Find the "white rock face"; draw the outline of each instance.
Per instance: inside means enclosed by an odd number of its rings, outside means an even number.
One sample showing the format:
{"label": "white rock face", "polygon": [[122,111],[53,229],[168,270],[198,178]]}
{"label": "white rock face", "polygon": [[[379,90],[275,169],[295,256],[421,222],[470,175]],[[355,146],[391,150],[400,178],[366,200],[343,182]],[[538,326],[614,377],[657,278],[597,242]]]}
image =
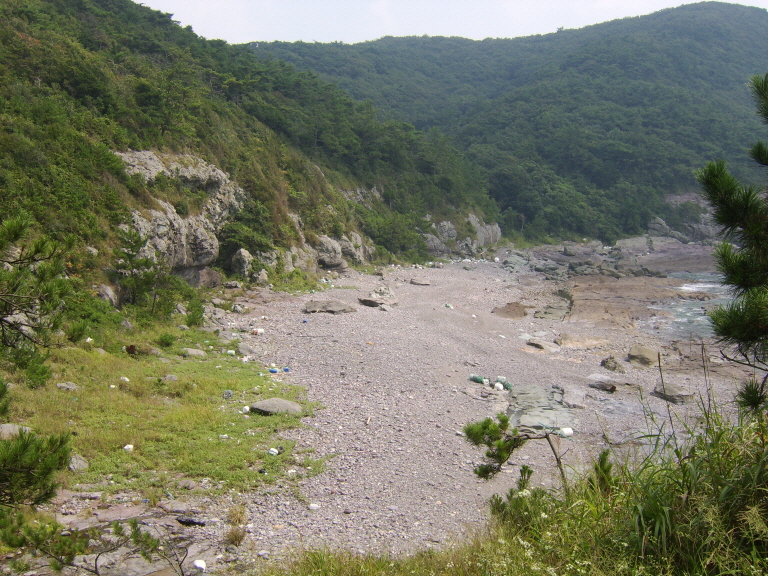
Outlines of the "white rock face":
{"label": "white rock face", "polygon": [[199,158],[189,155],[159,155],[151,151],[116,152],[126,164],[126,171],[130,174],[140,174],[150,183],[160,174],[177,179],[196,189],[205,189],[210,196],[199,215],[184,217],[179,215],[170,203],[158,200],[161,210],[150,210],[144,213],[135,210],[132,215],[134,227],[147,242],[144,256],[153,257],[155,252],[176,272],[183,272],[191,267],[199,269],[212,263],[219,255],[219,244],[216,234],[229,219],[241,209],[246,198],[246,192],[230,180],[226,173]]}

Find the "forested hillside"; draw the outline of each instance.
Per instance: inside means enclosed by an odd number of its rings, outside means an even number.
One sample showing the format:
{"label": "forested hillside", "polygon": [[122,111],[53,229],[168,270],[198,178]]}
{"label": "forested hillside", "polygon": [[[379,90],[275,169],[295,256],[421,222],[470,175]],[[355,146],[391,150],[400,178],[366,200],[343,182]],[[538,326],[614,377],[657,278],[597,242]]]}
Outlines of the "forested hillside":
{"label": "forested hillside", "polygon": [[[228,172],[250,195],[246,210],[237,217],[246,225],[229,231],[252,250],[299,241],[288,212],[299,213],[308,232],[338,234],[360,227],[388,250],[403,251],[420,245],[414,228],[426,211],[447,218],[471,209],[494,219],[495,206],[484,189],[478,172],[435,130],[426,135],[400,121],[380,121],[372,104],[355,102],[342,90],[284,62],[258,60],[247,47],[205,40],[164,14],[127,0],[0,0],[0,213],[7,215],[23,209],[56,238],[70,234],[92,244],[109,239],[114,227],[125,220],[129,208],[152,206],[152,197],[174,201],[187,212],[204,200],[205,190],[179,189],[178,183],[163,181],[150,185],[135,177],[129,178],[114,151],[133,149],[188,153],[199,156]],[[384,194],[382,200],[368,209],[348,203],[341,191],[375,187]]]}
{"label": "forested hillside", "polygon": [[674,224],[697,213],[689,206],[674,210],[664,203],[665,196],[696,189],[693,173],[713,157],[725,159],[737,174],[752,180],[743,150],[744,143],[756,139],[760,128],[745,84],[750,77],[768,70],[768,13],[763,9],[707,1],[580,29],[524,38],[472,40],[434,37],[387,38],[358,44],[258,43],[250,47],[267,63],[278,57],[319,73],[324,79],[336,82],[358,100],[369,100],[381,109],[384,118],[411,122],[421,129],[438,127],[450,136],[482,170],[491,194],[503,208],[506,231],[521,230],[531,237],[575,234],[608,238],[642,231],[652,214],[662,214]]}

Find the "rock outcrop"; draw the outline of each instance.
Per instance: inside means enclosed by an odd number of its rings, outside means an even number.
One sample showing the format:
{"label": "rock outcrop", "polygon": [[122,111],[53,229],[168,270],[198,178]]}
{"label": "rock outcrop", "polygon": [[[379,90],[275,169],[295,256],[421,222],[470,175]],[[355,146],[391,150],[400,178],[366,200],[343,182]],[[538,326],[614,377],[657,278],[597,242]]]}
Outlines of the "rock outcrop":
{"label": "rock outcrop", "polygon": [[497,244],[501,238],[501,229],[497,223],[487,224],[474,214],[470,213],[467,217],[467,221],[474,231],[474,237],[459,238],[459,234],[454,224],[448,220],[432,224],[433,233],[422,234],[430,254],[434,256],[446,256],[452,254],[460,256],[473,256],[479,254],[484,247]]}
{"label": "rock outcrop", "polygon": [[144,251],[146,257],[162,259],[172,270],[194,284],[200,283],[200,271],[215,261],[219,254],[219,244],[217,234],[226,222],[241,209],[246,198],[246,192],[230,180],[224,172],[196,157],[189,155],[159,155],[151,151],[131,151],[116,153],[124,160],[128,174],[141,174],[147,182],[152,182],[160,175],[179,180],[186,187],[196,190],[205,190],[208,194],[208,199],[198,215],[180,216],[172,204],[156,199],[158,209],[142,211],[135,210],[132,214],[133,226],[147,242]]}
{"label": "rock outcrop", "polygon": [[[225,224],[242,208],[246,198],[246,192],[229,178],[226,173],[199,158],[189,155],[166,155],[148,151],[116,152],[123,159],[128,174],[139,174],[148,182],[152,182],[160,175],[179,180],[188,189],[206,191],[208,199],[198,214],[181,216],[170,203],[156,199],[156,208],[132,213],[133,226],[147,242],[142,256],[160,259],[175,273],[194,285],[215,286],[221,283],[221,276],[207,268],[219,257],[219,243],[217,235]],[[349,261],[361,264],[369,264],[374,247],[355,231],[337,238],[319,236],[319,245],[315,248],[306,243],[303,235],[301,218],[295,214],[289,214],[303,244],[286,250],[276,250],[252,254],[243,249],[236,252],[230,262],[233,272],[244,277],[261,269],[254,270],[254,259],[273,269],[280,263],[287,274],[298,268],[309,273],[316,273],[319,264],[323,268],[339,271],[347,270]],[[375,196],[379,193],[374,190],[368,196]]]}

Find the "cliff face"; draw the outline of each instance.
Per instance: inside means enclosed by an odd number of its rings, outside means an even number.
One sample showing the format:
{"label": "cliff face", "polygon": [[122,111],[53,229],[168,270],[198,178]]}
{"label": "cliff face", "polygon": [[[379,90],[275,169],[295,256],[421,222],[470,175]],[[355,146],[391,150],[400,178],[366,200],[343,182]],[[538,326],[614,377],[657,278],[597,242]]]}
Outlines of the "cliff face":
{"label": "cliff face", "polygon": [[[125,162],[127,174],[139,174],[148,182],[153,182],[160,175],[177,180],[191,189],[207,191],[208,199],[199,214],[181,217],[170,203],[155,198],[158,209],[134,210],[132,214],[133,226],[146,241],[145,256],[152,257],[156,254],[168,264],[172,271],[195,285],[217,283],[216,275],[205,269],[219,257],[219,242],[217,235],[230,218],[243,208],[247,193],[218,168],[197,157],[189,155],[163,155],[150,151],[116,152]],[[291,215],[303,245],[286,251],[277,250],[251,255],[243,250],[239,251],[232,270],[245,277],[260,272],[251,265],[254,256],[263,264],[274,267],[280,258],[287,273],[297,268],[314,274],[319,267],[334,270],[344,270],[350,261],[361,264],[369,263],[373,252],[371,243],[355,232],[336,238],[321,236],[315,249],[304,242],[301,217]]]}
{"label": "cliff face", "polygon": [[156,253],[171,267],[172,271],[193,281],[200,270],[213,263],[219,257],[219,244],[217,234],[226,222],[241,209],[246,198],[246,192],[229,178],[223,171],[197,157],[189,155],[159,155],[151,151],[131,151],[116,153],[124,160],[128,174],[140,174],[148,182],[153,182],[160,174],[179,180],[184,185],[197,190],[205,189],[209,196],[199,215],[181,217],[171,204],[161,200],[156,200],[161,210],[152,209],[145,211],[134,210],[132,214],[133,226],[147,242],[146,250],[149,256]]}

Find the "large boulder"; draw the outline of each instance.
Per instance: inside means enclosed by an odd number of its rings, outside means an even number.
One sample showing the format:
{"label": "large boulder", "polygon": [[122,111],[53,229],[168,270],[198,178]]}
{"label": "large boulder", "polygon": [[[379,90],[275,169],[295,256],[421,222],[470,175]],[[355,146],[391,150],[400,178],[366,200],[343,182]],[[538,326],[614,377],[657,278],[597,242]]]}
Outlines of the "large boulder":
{"label": "large boulder", "polygon": [[271,398],[256,402],[250,405],[250,412],[260,414],[267,415],[284,413],[291,414],[300,414],[302,411],[302,407],[297,403],[280,398]]}
{"label": "large boulder", "polygon": [[235,252],[231,259],[231,265],[233,273],[243,277],[247,278],[251,268],[252,263],[254,259],[252,255],[245,248],[241,248]]}
{"label": "large boulder", "polygon": [[203,190],[208,194],[208,199],[198,215],[180,215],[171,203],[155,200],[159,210],[153,209],[143,212],[136,211],[132,213],[133,227],[147,242],[143,254],[154,259],[156,254],[176,273],[184,277],[195,274],[187,272],[190,268],[202,269],[214,262],[219,253],[219,243],[216,235],[227,221],[241,209],[246,198],[246,192],[230,180],[223,171],[197,157],[189,155],[159,155],[150,151],[116,152],[126,164],[126,171],[130,174],[141,174],[149,183],[161,174],[181,181],[184,186],[196,190]]}
{"label": "large boulder", "polygon": [[319,243],[316,247],[318,264],[324,268],[329,269],[346,268],[347,264],[342,255],[342,250],[339,242],[327,236],[323,235],[318,237]]}

